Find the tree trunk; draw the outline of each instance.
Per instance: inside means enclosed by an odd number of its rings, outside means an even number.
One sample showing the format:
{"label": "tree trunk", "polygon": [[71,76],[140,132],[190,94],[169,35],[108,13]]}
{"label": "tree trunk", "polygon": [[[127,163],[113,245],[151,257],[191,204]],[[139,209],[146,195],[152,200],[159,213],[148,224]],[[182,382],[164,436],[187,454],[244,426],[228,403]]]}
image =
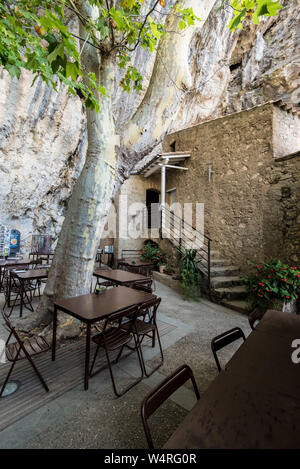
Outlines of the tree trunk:
{"label": "tree trunk", "polygon": [[[109,96],[99,98],[100,114],[87,109],[88,147],[85,165],[74,187],[60,235],[42,299],[37,309],[28,322],[21,321],[18,326],[25,329],[51,322],[53,302],[56,298],[76,296],[89,292],[92,276],[96,251],[111,203],[119,187],[130,174],[131,168],[163,139],[179,108],[185,91],[191,84],[188,63],[188,53],[190,41],[196,28],[188,28],[183,34],[173,33],[178,27],[178,16],[172,15],[167,19],[166,28],[170,31],[160,43],[149,87],[141,104],[130,122],[122,130],[120,143],[116,134],[112,113],[111,95],[113,90],[115,71],[114,57],[103,58],[95,48],[86,45],[81,55],[87,72],[94,72],[100,84],[105,87]],[[79,324],[72,317],[61,314],[59,318],[59,335],[64,336],[73,336],[79,333]],[[196,14],[205,20],[216,0],[204,0],[199,7],[199,0],[185,1],[186,6],[192,6]],[[81,8],[85,16],[94,14],[88,3],[83,0],[75,3]],[[80,36],[84,36],[83,29]]]}

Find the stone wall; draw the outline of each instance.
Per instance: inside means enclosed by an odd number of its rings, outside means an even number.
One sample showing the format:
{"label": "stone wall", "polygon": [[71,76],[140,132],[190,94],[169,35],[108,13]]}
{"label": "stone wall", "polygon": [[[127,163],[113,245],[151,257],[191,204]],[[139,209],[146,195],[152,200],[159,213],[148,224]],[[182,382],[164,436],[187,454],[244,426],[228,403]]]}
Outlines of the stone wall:
{"label": "stone wall", "polygon": [[[291,159],[275,160],[273,152],[273,127],[274,105],[268,104],[211,121],[171,134],[164,140],[163,151],[170,151],[170,145],[176,142],[176,151],[191,150],[191,157],[185,164],[189,171],[167,171],[167,190],[176,186],[178,202],[199,202],[205,204],[205,233],[213,239],[212,249],[221,251],[222,256],[230,259],[244,271],[248,269],[248,260],[262,260],[266,256],[275,256],[292,264],[300,265],[300,221],[299,178],[300,164],[299,155]],[[208,168],[211,163],[214,173],[210,183],[208,179]]]}

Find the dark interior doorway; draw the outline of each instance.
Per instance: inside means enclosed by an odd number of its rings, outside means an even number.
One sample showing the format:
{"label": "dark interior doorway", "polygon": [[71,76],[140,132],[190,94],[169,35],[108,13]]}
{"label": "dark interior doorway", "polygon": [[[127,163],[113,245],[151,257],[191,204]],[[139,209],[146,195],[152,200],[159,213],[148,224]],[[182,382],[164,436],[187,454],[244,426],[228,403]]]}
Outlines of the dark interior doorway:
{"label": "dark interior doorway", "polygon": [[148,217],[148,228],[159,228],[159,212],[160,192],[157,190],[153,189],[150,189],[146,190],[146,202]]}

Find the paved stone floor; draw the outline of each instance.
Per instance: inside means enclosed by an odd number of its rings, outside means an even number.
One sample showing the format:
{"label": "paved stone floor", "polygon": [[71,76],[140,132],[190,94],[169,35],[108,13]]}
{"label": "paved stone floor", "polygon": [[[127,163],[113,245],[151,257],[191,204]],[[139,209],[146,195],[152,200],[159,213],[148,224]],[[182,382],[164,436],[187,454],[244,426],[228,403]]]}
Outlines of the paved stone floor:
{"label": "paved stone floor", "polygon": [[[217,374],[217,370],[210,349],[210,341],[216,335],[235,326],[240,326],[248,336],[250,330],[246,316],[210,302],[205,299],[197,301],[184,301],[178,293],[157,282],[155,293],[163,299],[158,313],[161,320],[176,327],[170,333],[163,337],[163,345],[165,357],[165,364],[149,378],[145,379],[120,399],[116,399],[112,391],[108,370],[104,370],[92,379],[89,391],[83,391],[82,385],[76,387],[0,432],[0,448],[118,448],[147,448],[140,417],[140,405],[145,395],[168,374],[182,364],[187,363],[192,367],[201,393],[205,391]],[[150,420],[150,424],[156,447],[161,447],[195,402],[194,394],[188,384],[174,394]],[[116,378],[120,384],[135,373],[133,361],[128,357],[115,366]],[[151,368],[158,361],[158,351],[150,347],[146,352],[147,365]],[[236,344],[221,352],[221,361],[226,362],[240,344]],[[5,337],[1,324],[0,337]]]}

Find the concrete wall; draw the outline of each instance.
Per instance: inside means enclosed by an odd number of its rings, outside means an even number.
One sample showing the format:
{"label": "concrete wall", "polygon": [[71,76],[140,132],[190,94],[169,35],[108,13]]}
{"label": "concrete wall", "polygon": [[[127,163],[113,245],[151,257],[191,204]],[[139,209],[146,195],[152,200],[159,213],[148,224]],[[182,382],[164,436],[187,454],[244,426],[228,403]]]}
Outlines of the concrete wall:
{"label": "concrete wall", "polygon": [[[275,105],[268,104],[188,128],[170,135],[164,140],[163,151],[170,151],[170,145],[176,140],[176,151],[191,150],[191,156],[186,165],[189,171],[169,171],[167,175],[167,190],[176,186],[178,202],[200,202],[205,204],[205,233],[213,239],[213,249],[219,250],[224,258],[229,258],[245,272],[248,268],[247,264],[249,260],[260,260],[267,256],[275,256],[296,265],[300,266],[300,221],[299,178],[300,161],[299,156],[281,161],[275,160],[273,149],[273,132],[274,114]],[[208,180],[208,167],[210,163],[214,172],[210,184]]]}

